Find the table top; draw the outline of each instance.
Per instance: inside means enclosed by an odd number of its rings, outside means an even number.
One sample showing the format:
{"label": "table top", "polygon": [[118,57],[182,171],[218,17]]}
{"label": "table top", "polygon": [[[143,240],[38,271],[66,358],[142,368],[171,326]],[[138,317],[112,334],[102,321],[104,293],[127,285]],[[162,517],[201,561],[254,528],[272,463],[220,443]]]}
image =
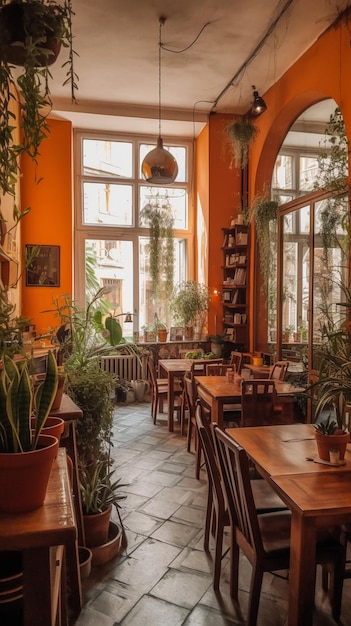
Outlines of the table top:
{"label": "table top", "polygon": [[250,370],[254,375],[256,374],[265,375],[268,377],[273,367],[274,366],[268,365],[254,365],[249,363],[245,363],[244,362],[243,367]]}
{"label": "table top", "polygon": [[71,496],[71,490],[67,468],[65,448],[59,448],[57,457],[53,465],[49,480],[46,497],[43,506],[31,512],[19,514],[0,513],[0,550],[21,550],[47,546],[62,545],[75,540],[77,532]]}
{"label": "table top", "polygon": [[158,361],[159,366],[163,368],[167,372],[171,372],[184,373],[189,370],[193,361],[192,359],[163,359]]}
{"label": "table top", "polygon": [[[240,378],[237,378],[238,382],[230,383],[227,380],[226,376],[195,376],[195,379],[198,384],[204,388],[212,395],[217,397],[224,396],[230,396],[241,397],[241,391]],[[290,396],[305,390],[302,388],[295,387],[289,383],[284,381],[273,380],[276,390],[278,396]]]}
{"label": "table top", "polygon": [[318,459],[317,447],[314,435],[314,427],[310,424],[293,424],[289,425],[281,425],[235,428],[225,430],[231,437],[245,449],[248,455],[262,470],[265,475],[275,478],[277,476],[281,477],[301,474],[305,475],[316,474],[326,475],[333,473],[343,474],[351,471],[351,444],[347,445],[345,456],[346,464],[341,466],[333,466],[306,460],[308,458]]}

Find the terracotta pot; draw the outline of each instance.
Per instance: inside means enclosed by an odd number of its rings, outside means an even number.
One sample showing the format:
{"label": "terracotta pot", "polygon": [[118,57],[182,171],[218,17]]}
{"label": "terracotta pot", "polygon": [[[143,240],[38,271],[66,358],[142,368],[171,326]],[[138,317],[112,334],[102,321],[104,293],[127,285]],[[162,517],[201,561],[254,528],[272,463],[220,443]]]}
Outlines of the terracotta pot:
{"label": "terracotta pot", "polygon": [[92,558],[92,552],[89,548],[80,546],[78,548],[78,553],[80,572],[81,579],[85,579],[89,577],[91,572]]}
{"label": "terracotta pot", "polygon": [[48,435],[40,435],[38,445],[38,449],[32,451],[19,453],[0,453],[0,511],[10,513],[22,513],[31,511],[40,507],[44,501],[49,478],[53,462],[57,454],[59,443],[58,438]]}
{"label": "terracotta pot", "polygon": [[97,547],[92,548],[92,565],[99,565],[107,562],[118,555],[122,548],[122,531],[121,527],[117,524],[111,521],[109,524],[108,539],[106,543]]}
{"label": "terracotta pot", "polygon": [[109,527],[112,505],[110,505],[107,509],[101,513],[97,513],[89,515],[83,515],[84,528],[85,534],[85,543],[88,548],[92,548],[106,543],[108,539]]}
{"label": "terracotta pot", "polygon": [[158,341],[161,342],[166,342],[167,340],[167,336],[168,332],[167,329],[158,329]]}
{"label": "terracotta pot", "polygon": [[[60,418],[52,416],[48,416],[46,420],[45,424],[42,430],[42,435],[50,435],[56,437],[59,441],[65,427],[65,421]],[[35,427],[35,418],[31,418],[31,428],[34,429]]]}
{"label": "terracotta pot", "polygon": [[350,433],[342,433],[331,435],[325,435],[316,431],[315,436],[317,444],[319,458],[326,461],[330,461],[330,456],[329,454],[330,450],[338,450],[340,460],[344,459],[346,449],[346,445],[350,442]]}

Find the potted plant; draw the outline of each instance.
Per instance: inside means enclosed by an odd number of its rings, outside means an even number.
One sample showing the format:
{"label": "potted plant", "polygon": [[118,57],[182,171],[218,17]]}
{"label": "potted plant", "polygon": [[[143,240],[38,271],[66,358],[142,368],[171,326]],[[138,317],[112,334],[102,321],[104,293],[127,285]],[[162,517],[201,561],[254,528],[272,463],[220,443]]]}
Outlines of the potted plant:
{"label": "potted plant", "polygon": [[174,317],[181,325],[185,327],[185,338],[191,339],[193,335],[193,327],[196,326],[200,329],[202,329],[208,309],[210,298],[207,286],[194,280],[189,280],[181,283],[175,288],[172,300],[172,309]]}
{"label": "potted plant", "polygon": [[226,127],[226,132],[231,141],[233,148],[235,160],[235,166],[243,169],[247,166],[248,158],[249,146],[256,136],[258,131],[257,127],[254,124],[248,117],[238,117]]}
{"label": "potted plant", "polygon": [[155,313],[154,316],[154,330],[157,335],[158,341],[163,342],[167,341],[167,332],[168,334],[167,325],[163,322],[161,322],[159,318],[157,313]]}
{"label": "potted plant", "polygon": [[268,281],[274,269],[272,262],[272,243],[275,239],[275,234],[277,229],[278,213],[278,202],[271,199],[269,191],[267,191],[262,195],[258,195],[253,199],[249,213],[249,220],[254,223],[259,252],[260,266],[264,280],[263,286],[267,289],[268,285]]}
{"label": "potted plant", "polygon": [[[16,362],[7,355],[4,355],[0,381],[0,510],[7,512],[25,512],[40,507],[44,500],[52,463],[57,453],[58,439],[49,435],[43,435],[42,430],[50,411],[57,389],[58,374],[55,356],[49,350],[45,379],[34,390],[29,371],[29,362],[24,359]],[[35,417],[34,429],[32,429],[31,419],[33,412]]]}
{"label": "potted plant", "polygon": [[119,502],[127,497],[119,492],[121,487],[126,486],[121,484],[120,479],[114,480],[115,469],[112,468],[112,461],[110,457],[110,453],[111,441],[107,443],[107,451],[98,458],[85,465],[81,464],[80,469],[80,484],[82,503],[86,545],[89,549],[104,545],[108,542],[110,520],[112,505],[114,505],[119,516],[120,528],[118,533],[119,537],[119,545],[121,542],[123,526],[119,513]]}
{"label": "potted plant", "polygon": [[209,338],[211,343],[211,352],[217,356],[217,357],[221,357],[222,356],[224,347],[229,338],[229,335],[225,332],[222,334],[211,335]]}
{"label": "potted plant", "polygon": [[[67,70],[66,83],[70,83],[72,99],[74,102],[78,79],[73,67],[72,0],[62,0],[62,4],[55,0],[0,0],[0,90],[1,96],[0,119],[0,189],[5,193],[15,194],[15,186],[19,173],[19,157],[26,152],[35,162],[38,155],[41,142],[50,133],[46,118],[52,106],[50,96],[49,82],[52,77],[48,66],[55,61],[62,45],[68,52],[68,59],[63,65]],[[14,114],[10,104],[14,98],[20,109],[21,141],[15,139]],[[21,70],[14,67],[21,66]]]}

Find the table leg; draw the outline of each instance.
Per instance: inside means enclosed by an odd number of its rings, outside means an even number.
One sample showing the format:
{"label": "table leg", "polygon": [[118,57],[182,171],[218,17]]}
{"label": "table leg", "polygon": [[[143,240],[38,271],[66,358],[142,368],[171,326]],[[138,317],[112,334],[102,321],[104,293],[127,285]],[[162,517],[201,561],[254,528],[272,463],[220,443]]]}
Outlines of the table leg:
{"label": "table leg", "polygon": [[168,406],[168,428],[169,432],[174,432],[174,401],[175,397],[174,390],[174,385],[175,377],[173,372],[168,372],[168,396],[167,400]]}
{"label": "table leg", "polygon": [[315,560],[316,532],[314,519],[305,517],[297,512],[292,511],[291,532],[291,540],[289,586],[289,609],[288,626],[305,626],[313,623],[314,600],[315,588]]}

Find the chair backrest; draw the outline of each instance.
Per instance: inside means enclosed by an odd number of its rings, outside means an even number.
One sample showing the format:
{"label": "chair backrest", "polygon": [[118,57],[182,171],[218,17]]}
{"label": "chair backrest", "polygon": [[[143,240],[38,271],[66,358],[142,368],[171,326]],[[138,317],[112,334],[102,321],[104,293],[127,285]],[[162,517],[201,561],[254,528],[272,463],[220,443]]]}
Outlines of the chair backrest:
{"label": "chair backrest", "polygon": [[208,477],[209,485],[213,495],[213,502],[218,514],[219,513],[223,513],[225,509],[225,504],[224,495],[222,490],[221,477],[220,471],[218,465],[214,444],[211,431],[209,427],[208,417],[206,414],[206,407],[198,400],[196,404],[196,424],[198,435],[202,445]]}
{"label": "chair backrest", "polygon": [[[152,358],[150,356],[147,361],[147,368],[149,376],[153,389],[157,388],[157,376],[156,371],[155,364]],[[166,383],[166,378],[165,381]]]}
{"label": "chair backrest", "polygon": [[195,413],[197,396],[197,386],[195,385],[193,376],[191,372],[187,371],[183,377],[184,387],[184,393],[186,401],[190,414],[190,418],[195,417]]}
{"label": "chair backrest", "polygon": [[272,425],[274,422],[274,408],[277,396],[274,381],[267,379],[254,379],[246,380],[242,379],[241,411],[241,426],[249,426]]}
{"label": "chair backrest", "polygon": [[281,380],[285,380],[286,375],[289,364],[289,362],[287,361],[277,361],[273,366],[269,377],[270,379]]}
{"label": "chair backrest", "polygon": [[246,552],[253,552],[262,557],[264,551],[250,479],[250,467],[248,458],[244,449],[215,424],[211,428],[213,435],[220,474],[226,497],[231,523],[236,530],[235,534],[237,543]]}
{"label": "chair backrest", "polygon": [[242,365],[242,353],[236,351],[232,351],[230,355],[230,359],[229,363],[231,366],[235,366],[235,369],[236,373],[240,374]]}
{"label": "chair backrest", "polygon": [[227,364],[214,364],[211,362],[207,364],[206,369],[206,375],[209,376],[225,376],[228,370],[232,370],[233,372],[233,365]]}
{"label": "chair backrest", "polygon": [[[196,359],[192,362],[190,370],[194,376],[202,376],[206,375],[206,367],[209,363],[209,359]],[[219,364],[223,363],[223,358],[220,358],[216,359],[211,359],[211,364]]]}

